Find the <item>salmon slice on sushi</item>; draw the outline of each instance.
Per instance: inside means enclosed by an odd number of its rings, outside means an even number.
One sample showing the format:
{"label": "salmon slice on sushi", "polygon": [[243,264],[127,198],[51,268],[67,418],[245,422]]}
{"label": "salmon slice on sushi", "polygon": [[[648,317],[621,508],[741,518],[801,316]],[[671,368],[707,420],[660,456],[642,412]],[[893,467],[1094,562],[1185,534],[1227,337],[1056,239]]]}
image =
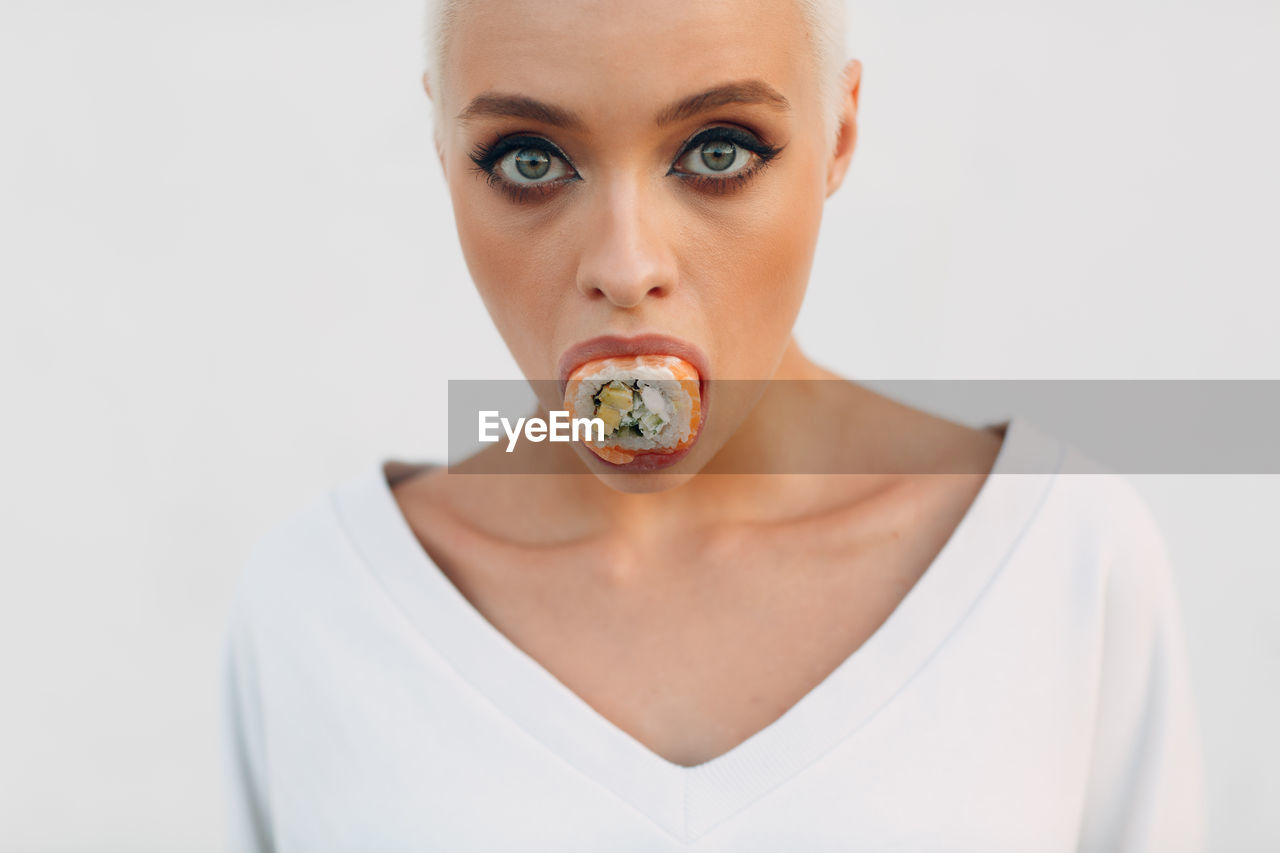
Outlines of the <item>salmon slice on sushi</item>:
{"label": "salmon slice on sushi", "polygon": [[604,438],[600,441],[595,428],[583,442],[599,457],[614,464],[627,464],[643,453],[673,454],[690,446],[696,437],[701,417],[700,376],[692,364],[675,355],[644,354],[596,358],[579,365],[569,376],[565,390],[565,407],[573,418],[598,418],[604,423]]}

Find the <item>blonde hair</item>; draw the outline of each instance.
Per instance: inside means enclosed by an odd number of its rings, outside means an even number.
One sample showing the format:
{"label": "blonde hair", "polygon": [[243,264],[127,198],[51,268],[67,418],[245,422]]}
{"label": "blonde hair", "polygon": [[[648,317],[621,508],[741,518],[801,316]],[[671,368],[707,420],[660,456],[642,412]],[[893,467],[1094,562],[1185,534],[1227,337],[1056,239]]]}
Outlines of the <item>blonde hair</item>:
{"label": "blonde hair", "polygon": [[[824,131],[828,152],[834,148],[839,130],[840,113],[845,93],[843,77],[845,38],[845,0],[794,0],[799,4],[811,46],[818,80],[820,102],[823,106]],[[443,82],[444,59],[452,31],[464,8],[477,0],[427,0],[423,37],[425,48],[425,70],[432,88],[433,131],[439,145],[443,116],[440,92]]]}

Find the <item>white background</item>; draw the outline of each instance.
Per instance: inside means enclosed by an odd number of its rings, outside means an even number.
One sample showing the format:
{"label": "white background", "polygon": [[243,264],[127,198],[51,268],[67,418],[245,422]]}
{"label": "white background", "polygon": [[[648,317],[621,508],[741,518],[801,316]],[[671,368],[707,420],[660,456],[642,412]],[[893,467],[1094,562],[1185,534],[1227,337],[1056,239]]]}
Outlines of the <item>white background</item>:
{"label": "white background", "polygon": [[[215,2],[3,0],[0,15],[0,355],[3,360],[0,581],[0,850],[215,851],[223,841],[215,694],[222,625],[230,588],[251,542],[302,503],[381,458],[443,459],[446,379],[520,375],[469,284],[431,144],[428,104],[419,88],[419,4],[410,0],[219,0]],[[1280,378],[1277,169],[1280,6],[1271,0],[972,0],[854,0],[848,53],[865,60],[860,145],[846,185],[829,203],[798,339],[817,360],[848,376],[875,378]],[[1174,553],[1206,743],[1214,851],[1280,850],[1280,738],[1280,559],[1273,541],[1280,477],[1135,476],[1160,518]]]}

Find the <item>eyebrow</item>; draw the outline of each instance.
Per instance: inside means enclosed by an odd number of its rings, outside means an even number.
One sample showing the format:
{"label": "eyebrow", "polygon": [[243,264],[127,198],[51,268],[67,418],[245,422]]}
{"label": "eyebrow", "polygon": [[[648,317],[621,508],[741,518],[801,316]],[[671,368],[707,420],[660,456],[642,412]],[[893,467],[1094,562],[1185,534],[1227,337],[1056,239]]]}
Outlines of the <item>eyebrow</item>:
{"label": "eyebrow", "polygon": [[[763,105],[780,112],[789,112],[792,106],[783,95],[763,80],[750,79],[719,85],[677,101],[658,113],[655,120],[659,126],[665,126],[715,108],[732,104],[754,104]],[[586,128],[586,123],[580,115],[570,110],[526,96],[487,92],[473,99],[456,118],[463,124],[484,117],[514,117],[528,119],[582,133]]]}

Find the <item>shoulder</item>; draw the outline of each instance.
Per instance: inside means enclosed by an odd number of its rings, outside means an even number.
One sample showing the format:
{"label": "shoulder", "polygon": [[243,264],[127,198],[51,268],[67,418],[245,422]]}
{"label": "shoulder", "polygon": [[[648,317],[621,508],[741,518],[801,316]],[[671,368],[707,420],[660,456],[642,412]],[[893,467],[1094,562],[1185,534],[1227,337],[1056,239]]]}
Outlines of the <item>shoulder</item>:
{"label": "shoulder", "polygon": [[353,556],[337,508],[338,497],[358,482],[353,479],[332,487],[297,504],[293,510],[281,517],[254,540],[239,565],[231,601],[230,622],[232,631],[258,625],[278,623],[295,618],[298,613],[322,599]]}
{"label": "shoulder", "polygon": [[1163,530],[1150,504],[1130,478],[1100,463],[1071,444],[1063,442],[1062,460],[1054,477],[1053,492],[1055,509],[1061,519],[1072,524],[1080,535],[1090,537],[1105,554],[1115,557],[1136,552],[1167,555]]}
{"label": "shoulder", "polygon": [[1088,579],[1109,612],[1134,621],[1172,603],[1172,560],[1164,529],[1146,498],[1130,478],[1106,466],[1068,442],[1060,440],[1061,458],[1048,489],[1037,525],[1048,534],[1080,580]]}

